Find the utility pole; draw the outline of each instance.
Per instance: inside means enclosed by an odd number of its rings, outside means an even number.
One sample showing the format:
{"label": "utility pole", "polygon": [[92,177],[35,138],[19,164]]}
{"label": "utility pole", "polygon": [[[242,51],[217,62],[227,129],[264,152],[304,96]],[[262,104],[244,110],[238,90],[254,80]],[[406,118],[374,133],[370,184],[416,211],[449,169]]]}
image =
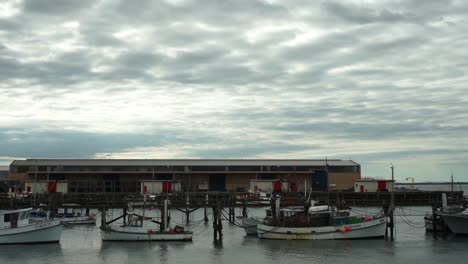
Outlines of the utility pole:
{"label": "utility pole", "polygon": [[387,221],[385,231],[385,238],[387,241],[388,237],[388,231],[390,231],[390,240],[393,241],[394,239],[394,227],[395,223],[394,214],[394,167],[392,163],[391,165],[392,186],[391,189],[391,199],[389,209],[386,204],[385,206],[384,204],[384,211],[386,211],[387,217]]}
{"label": "utility pole", "polygon": [[390,238],[392,242],[394,239],[394,224],[395,226],[394,211],[395,207],[394,200],[394,182],[395,184],[394,177],[394,167],[392,163],[391,166],[392,184],[391,200],[390,217],[390,232],[391,230]]}
{"label": "utility pole", "polygon": [[453,183],[454,185],[453,178],[453,174],[452,172],[451,179],[451,191],[453,194],[453,186],[454,188]]}
{"label": "utility pole", "polygon": [[35,179],[33,191],[33,203],[35,207],[36,197],[37,181],[37,177],[38,163],[37,159],[36,158],[35,164],[36,162],[35,167],[35,171],[34,176],[35,174]]}

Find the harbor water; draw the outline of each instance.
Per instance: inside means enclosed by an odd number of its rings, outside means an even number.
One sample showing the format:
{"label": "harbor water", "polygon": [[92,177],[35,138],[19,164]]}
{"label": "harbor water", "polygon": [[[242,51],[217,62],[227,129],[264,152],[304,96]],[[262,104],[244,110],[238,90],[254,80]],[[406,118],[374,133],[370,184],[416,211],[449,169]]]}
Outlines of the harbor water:
{"label": "harbor water", "polygon": [[[223,242],[221,246],[213,243],[212,222],[203,223],[203,208],[190,215],[192,222],[187,228],[194,232],[193,242],[101,242],[98,226],[77,226],[64,228],[60,243],[23,245],[0,245],[0,263],[23,264],[31,263],[38,264],[47,263],[76,264],[89,263],[193,263],[254,263],[258,264],[277,263],[410,263],[465,263],[468,258],[468,237],[447,236],[434,238],[432,233],[425,233],[423,214],[430,211],[430,207],[406,207],[396,209],[396,238],[394,242],[381,239],[333,241],[289,241],[261,240],[253,236],[246,236],[244,230],[223,220]],[[173,223],[183,224],[185,217],[181,212],[171,211]],[[249,215],[264,216],[264,208],[249,209]],[[355,213],[375,212],[378,208],[356,208]],[[240,209],[236,209],[236,214],[240,216]],[[115,211],[115,217],[120,213]]]}

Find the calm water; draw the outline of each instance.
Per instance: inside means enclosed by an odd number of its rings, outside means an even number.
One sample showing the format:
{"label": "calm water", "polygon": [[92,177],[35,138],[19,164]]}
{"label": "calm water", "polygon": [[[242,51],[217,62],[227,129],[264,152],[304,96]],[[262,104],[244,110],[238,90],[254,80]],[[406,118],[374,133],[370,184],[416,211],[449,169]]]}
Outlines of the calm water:
{"label": "calm water", "polygon": [[[99,231],[97,226],[68,228],[64,229],[61,242],[54,244],[20,245],[8,245],[0,246],[0,263],[31,263],[35,264],[46,263],[189,263],[301,263],[457,263],[466,263],[468,256],[468,237],[451,237],[434,239],[432,235],[425,233],[423,218],[424,212],[429,211],[429,207],[408,207],[398,210],[396,241],[392,242],[381,239],[342,241],[278,241],[260,240],[255,237],[245,236],[243,230],[224,221],[224,238],[222,246],[213,245],[211,221],[207,226],[201,221],[203,210],[198,210],[193,216],[193,224],[189,227],[194,233],[193,242],[101,242]],[[176,222],[183,222],[182,214],[174,211],[171,217]],[[264,215],[264,210],[259,208],[249,210],[250,215]],[[360,211],[373,211],[377,209],[355,208]]]}

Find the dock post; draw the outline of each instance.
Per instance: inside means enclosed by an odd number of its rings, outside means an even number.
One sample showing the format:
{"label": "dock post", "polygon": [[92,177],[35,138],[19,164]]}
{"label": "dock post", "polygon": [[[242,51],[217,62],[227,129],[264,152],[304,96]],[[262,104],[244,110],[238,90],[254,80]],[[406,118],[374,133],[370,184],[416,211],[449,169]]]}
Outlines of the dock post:
{"label": "dock post", "polygon": [[217,237],[217,217],[218,215],[217,208],[215,207],[212,208],[213,212],[213,229],[214,241],[216,244],[218,240]]}
{"label": "dock post", "polygon": [[433,204],[432,209],[432,226],[433,238],[436,238],[437,227],[436,218],[435,207]]}
{"label": "dock post", "polygon": [[168,226],[168,200],[166,199],[164,199],[163,203],[163,207],[161,211],[161,219],[160,230],[161,232],[166,230],[166,226]]}
{"label": "dock post", "polygon": [[187,193],[186,200],[186,212],[185,210],[186,216],[186,223],[189,224],[190,220],[190,208],[189,210],[190,200],[189,196]]}
{"label": "dock post", "polygon": [[242,210],[242,215],[245,219],[246,218],[248,217],[247,213],[247,209],[246,206],[247,202],[246,199],[243,199],[242,202],[243,203]]}
{"label": "dock post", "polygon": [[222,243],[222,240],[223,236],[222,231],[223,227],[222,226],[221,209],[219,204],[218,203],[218,207],[217,211],[218,215],[217,219],[218,221],[217,227],[218,233],[218,242],[221,243]]}
{"label": "dock post", "polygon": [[394,241],[394,223],[395,225],[394,220],[394,212],[393,207],[390,211],[390,226],[389,224],[390,230],[390,241]]}
{"label": "dock post", "polygon": [[236,207],[232,206],[232,222],[235,222],[235,208]]}
{"label": "dock post", "polygon": [[104,228],[106,225],[106,218],[107,212],[104,206],[103,208],[102,206],[101,211],[101,228]]}
{"label": "dock post", "polygon": [[222,236],[223,238],[222,232],[222,228],[221,209],[219,203],[218,205],[213,207],[213,225],[214,233],[213,231],[214,237],[214,243],[222,243]]}
{"label": "dock post", "polygon": [[383,210],[384,214],[386,218],[385,235],[384,234],[385,240],[388,240],[388,231],[390,223],[389,218],[389,207],[384,201]]}
{"label": "dock post", "polygon": [[124,226],[127,226],[127,207],[124,207],[123,210],[123,216],[124,214],[123,220]]}
{"label": "dock post", "polygon": [[204,222],[207,223],[209,221],[207,213],[207,206],[209,201],[209,197],[207,193],[205,196],[204,216]]}

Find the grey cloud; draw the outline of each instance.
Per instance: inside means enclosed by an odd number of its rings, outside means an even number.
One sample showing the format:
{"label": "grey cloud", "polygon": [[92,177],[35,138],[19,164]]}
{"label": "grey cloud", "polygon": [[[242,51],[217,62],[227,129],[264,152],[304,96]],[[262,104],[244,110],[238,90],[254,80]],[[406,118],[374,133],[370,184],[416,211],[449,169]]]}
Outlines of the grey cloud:
{"label": "grey cloud", "polygon": [[99,152],[118,152],[130,148],[138,147],[159,146],[177,141],[178,132],[165,130],[154,131],[154,134],[149,135],[118,133],[111,133],[101,134],[67,131],[45,131],[30,129],[25,130],[20,128],[11,127],[0,129],[0,156],[36,157],[41,158],[88,158]]}
{"label": "grey cloud", "polygon": [[358,159],[364,162],[379,160],[406,159],[404,158],[418,158],[418,157],[423,159],[429,156],[438,155],[445,155],[449,156],[451,155],[456,156],[462,158],[468,158],[468,148],[464,147],[465,148],[455,149],[443,148],[420,150],[412,150],[390,151],[384,152],[380,151],[376,151],[368,154],[354,154],[353,157],[354,159]]}
{"label": "grey cloud", "polygon": [[6,19],[0,19],[0,31],[12,31],[21,29],[22,26],[21,23],[18,22],[14,20]]}
{"label": "grey cloud", "polygon": [[23,3],[23,8],[25,12],[30,13],[40,14],[47,15],[57,15],[57,16],[69,14],[70,13],[79,12],[79,10],[90,6],[95,1],[89,0],[81,0],[77,1],[73,0],[43,0],[39,1],[33,0],[25,0],[21,3]]}
{"label": "grey cloud", "polygon": [[393,12],[386,9],[378,10],[373,9],[369,7],[360,7],[350,4],[346,5],[341,3],[335,2],[327,2],[323,4],[327,11],[347,21],[358,23],[362,23],[389,22],[402,22],[409,21],[413,20],[412,16],[408,14],[404,14],[397,12]]}
{"label": "grey cloud", "polygon": [[239,143],[241,142],[226,142],[224,148],[220,149],[216,149],[208,148],[196,150],[191,152],[191,155],[196,157],[211,158],[217,159],[218,158],[254,158],[261,155],[270,153],[274,152],[277,154],[281,154],[285,156],[292,152],[299,151],[307,150],[316,146],[302,146],[290,144],[286,144],[281,142],[266,143],[250,142],[251,143],[243,141],[240,146]]}

